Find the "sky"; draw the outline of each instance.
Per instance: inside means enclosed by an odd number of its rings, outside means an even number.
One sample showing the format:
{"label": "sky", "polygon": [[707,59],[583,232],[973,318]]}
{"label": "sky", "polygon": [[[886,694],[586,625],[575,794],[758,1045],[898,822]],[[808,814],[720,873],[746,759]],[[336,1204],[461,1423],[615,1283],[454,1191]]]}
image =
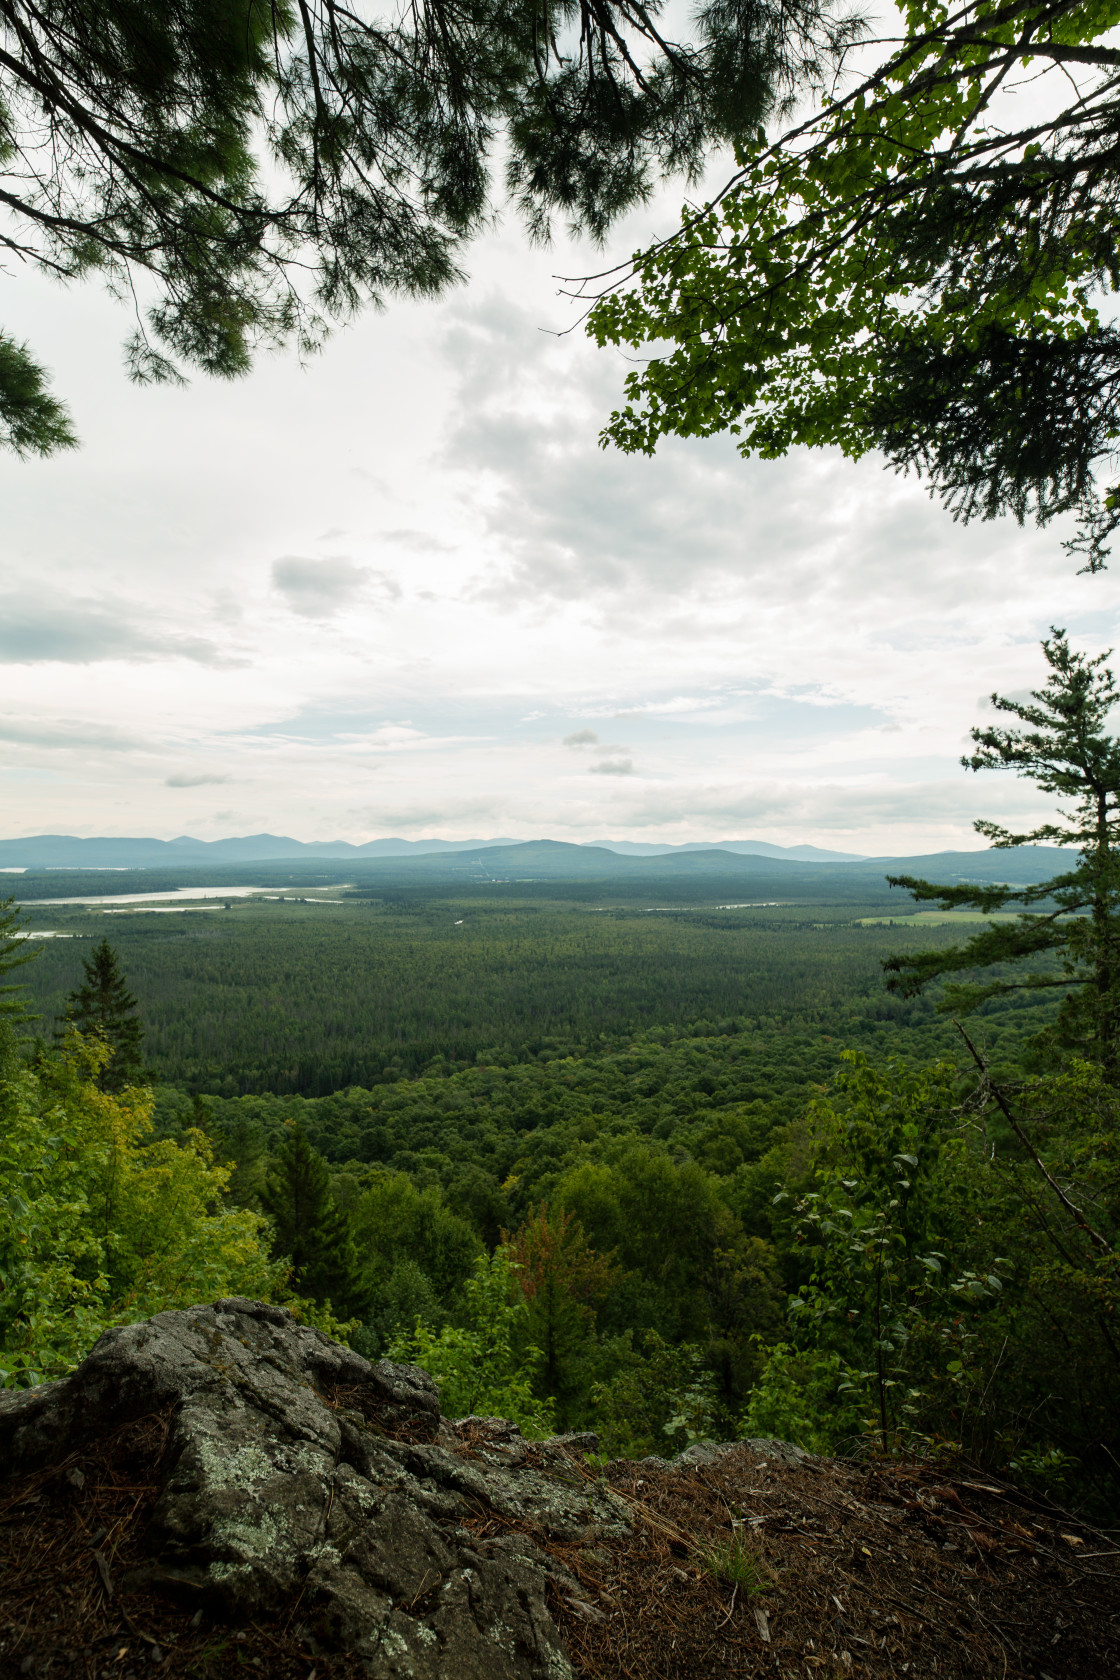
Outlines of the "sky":
{"label": "sky", "polygon": [[[470,281],[435,303],[395,302],[341,330],[313,360],[270,354],[245,381],[138,390],[122,373],[129,314],[91,283],[67,289],[23,273],[0,274],[4,330],[28,340],[72,409],[83,447],[45,462],[0,457],[0,837],[48,833],[218,837],[267,831],[306,840],[390,836],[803,842],[880,855],[979,845],[974,818],[1025,824],[1048,815],[1029,783],[960,769],[970,726],[986,721],[989,692],[1023,694],[1044,679],[1039,639],[1055,623],[1093,653],[1119,639],[1120,572],[1078,577],[1056,530],[1020,529],[1011,521],[960,527],[910,479],[824,451],[744,463],[728,439],[666,442],[652,461],[600,449],[597,434],[621,395],[626,359],[590,344],[558,278],[604,267],[604,252],[564,243],[533,250],[511,216],[469,251]],[[675,225],[682,193],[672,188],[610,237],[608,261]]]}

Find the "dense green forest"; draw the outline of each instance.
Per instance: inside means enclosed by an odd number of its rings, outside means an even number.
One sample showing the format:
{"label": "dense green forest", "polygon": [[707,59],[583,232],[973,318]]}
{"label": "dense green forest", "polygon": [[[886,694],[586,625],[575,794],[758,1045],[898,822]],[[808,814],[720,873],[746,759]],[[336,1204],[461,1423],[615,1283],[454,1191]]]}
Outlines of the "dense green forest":
{"label": "dense green forest", "polygon": [[[45,938],[11,941],[32,1019],[7,1071],[4,1172],[33,1187],[31,1237],[5,1259],[6,1381],[35,1380],[72,1362],[100,1326],[202,1294],[266,1292],[370,1354],[418,1359],[438,1377],[447,1410],[511,1414],[529,1431],[594,1426],[612,1453],[669,1452],[702,1437],[774,1432],[820,1449],[964,1453],[1037,1488],[1111,1510],[1113,1286],[1068,1210],[1045,1206],[1002,1094],[1011,1091],[1064,1178],[1110,1207],[1115,1128],[1112,1090],[1088,1064],[1055,1061],[1048,1047],[1062,1005],[1049,990],[993,995],[969,1020],[985,1075],[933,995],[892,995],[882,965],[891,956],[951,963],[954,941],[977,930],[976,912],[915,916],[911,901],[877,882],[768,900],[726,880],[692,882],[685,893],[589,881],[379,883],[258,870],[211,884],[231,891],[192,908],[59,903],[59,897],[176,889],[145,874],[76,878],[24,914]],[[149,1090],[113,1078],[113,1058],[134,1043],[133,998]],[[1044,981],[1056,960],[1043,952],[1031,970]],[[269,888],[266,897],[236,897],[237,885]],[[118,1000],[99,1028],[97,997]]]}
{"label": "dense green forest", "polygon": [[[45,940],[27,981],[34,1006],[49,1023],[60,1016],[86,944],[108,931],[141,1004],[149,1065],[156,1080],[215,1095],[296,1092],[310,1096],[468,1066],[590,1053],[655,1028],[685,1031],[695,1022],[730,1023],[720,1030],[749,1035],[752,1072],[741,1075],[752,1094],[772,1095],[829,1077],[843,1045],[882,1047],[888,1035],[899,1053],[930,1055],[952,1044],[930,1001],[892,999],[882,987],[882,962],[891,952],[950,944],[955,930],[902,918],[909,902],[881,891],[865,901],[715,908],[729,896],[709,891],[704,905],[557,899],[550,884],[536,896],[447,896],[446,887],[368,898],[338,886],[321,893],[326,904],[229,899],[230,908],[107,913],[99,907],[37,907],[32,924],[75,936]],[[1016,1008],[991,1022],[992,1045],[1020,1032]],[[894,926],[860,920],[892,910],[901,916]]]}

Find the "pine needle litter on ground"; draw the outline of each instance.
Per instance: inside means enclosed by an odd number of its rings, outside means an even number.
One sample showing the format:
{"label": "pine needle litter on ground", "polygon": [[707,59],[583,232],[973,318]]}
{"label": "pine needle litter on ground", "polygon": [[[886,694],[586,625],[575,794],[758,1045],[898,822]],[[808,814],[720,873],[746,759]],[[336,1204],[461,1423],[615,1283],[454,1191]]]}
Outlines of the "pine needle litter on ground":
{"label": "pine needle litter on ground", "polygon": [[560,1602],[556,1608],[577,1673],[599,1680],[713,1680],[717,1677],[892,1675],[1057,1680],[1120,1674],[1120,1549],[1114,1540],[984,1479],[883,1462],[863,1465],[825,1459],[778,1457],[744,1446],[711,1453],[710,1462],[667,1469],[656,1463],[615,1462],[606,1479],[632,1509],[632,1540],[565,1556],[596,1615],[582,1617]]}
{"label": "pine needle litter on ground", "polygon": [[[628,1511],[629,1536],[544,1545],[580,1587],[555,1586],[551,1605],[576,1675],[591,1680],[781,1680],[785,1677],[937,1676],[939,1680],[1103,1680],[1120,1673],[1120,1545],[1053,1508],[980,1476],[888,1462],[859,1464],[771,1453],[743,1444],[673,1468],[659,1461],[616,1461],[600,1472],[593,1463],[573,1458],[578,1474],[603,1478]],[[325,1653],[309,1635],[314,1608],[297,1598],[264,1621],[231,1627],[144,1584],[147,1518],[163,1483],[170,1415],[143,1417],[51,1469],[13,1481],[0,1493],[0,1675],[82,1676],[82,1680],[135,1680],[155,1674],[205,1680],[256,1673],[274,1680],[354,1680],[367,1672],[356,1656]]]}

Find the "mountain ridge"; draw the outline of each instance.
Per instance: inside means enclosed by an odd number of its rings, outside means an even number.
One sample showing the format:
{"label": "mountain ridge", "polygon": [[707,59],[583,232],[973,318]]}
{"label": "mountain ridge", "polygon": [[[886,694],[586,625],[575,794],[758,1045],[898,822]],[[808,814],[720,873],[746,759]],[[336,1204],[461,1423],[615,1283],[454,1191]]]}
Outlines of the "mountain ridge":
{"label": "mountain ridge", "polygon": [[615,841],[561,842],[495,837],[455,840],[382,837],[360,843],[345,841],[300,841],[287,836],[259,833],[204,841],[185,834],[166,841],[149,836],[80,836],[50,833],[0,840],[0,867],[10,870],[133,868],[192,862],[276,862],[301,859],[362,860],[376,858],[411,858],[452,855],[468,851],[540,844],[563,844],[584,851],[606,851],[621,857],[642,858],[671,857],[718,850],[729,854],[808,863],[855,863],[863,861],[863,855],[802,844],[788,847],[756,840],[700,841],[677,843]]}
{"label": "mountain ridge", "polygon": [[[635,856],[583,843],[550,840],[452,843],[442,851],[394,853],[364,851],[345,842],[346,850],[332,851],[329,843],[311,843],[295,854],[263,849],[264,841],[283,848],[283,836],[241,837],[231,852],[215,841],[194,846],[178,843],[48,836],[0,843],[0,866],[29,875],[89,871],[238,869],[278,864],[352,866],[364,883],[395,878],[405,881],[462,880],[503,882],[620,880],[669,882],[706,879],[766,883],[766,893],[780,893],[784,885],[845,882],[854,887],[871,876],[881,881],[886,872],[915,874],[952,884],[970,881],[1037,883],[1061,872],[1069,860],[1058,848],[1022,847],[1011,853],[993,848],[835,861],[732,851],[719,846],[684,848],[665,854]],[[34,849],[31,841],[75,842],[83,851],[58,846]]]}

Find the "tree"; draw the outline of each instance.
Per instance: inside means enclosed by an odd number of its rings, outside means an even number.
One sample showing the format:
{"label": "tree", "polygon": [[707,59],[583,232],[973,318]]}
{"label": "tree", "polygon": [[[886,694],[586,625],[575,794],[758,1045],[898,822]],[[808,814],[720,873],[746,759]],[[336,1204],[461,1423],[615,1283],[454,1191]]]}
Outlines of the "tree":
{"label": "tree", "polygon": [[[23,922],[14,897],[10,896],[0,902],[0,978],[31,961],[37,954],[22,932]],[[18,984],[0,983],[0,1026],[25,1018],[27,1014],[26,1007],[19,995],[23,988]]]}
{"label": "tree", "polygon": [[467,1222],[449,1207],[440,1188],[434,1184],[419,1188],[407,1174],[378,1167],[367,1172],[351,1212],[351,1227],[364,1269],[372,1282],[384,1283],[400,1262],[411,1262],[418,1266],[430,1284],[436,1300],[445,1306],[458,1294],[482,1245]]}
{"label": "tree", "polygon": [[1072,546],[1097,570],[1120,512],[1120,489],[1097,493],[1093,468],[1112,454],[1120,423],[1120,333],[1098,316],[1093,296],[1120,274],[1116,123],[1120,53],[1110,36],[1117,8],[1050,0],[909,0],[904,40],[872,74],[772,144],[761,138],[740,149],[740,171],[712,204],[686,217],[679,232],[643,254],[591,311],[590,329],[599,342],[641,347],[666,339],[676,346],[628,376],[628,404],[612,416],[603,441],[651,453],[663,435],[704,436],[729,429],[744,455],[782,456],[797,444],[838,446],[852,458],[880,449],[895,469],[922,473],[956,518],[1034,515],[1040,523],[1076,509],[1083,527]]}
{"label": "tree", "polygon": [[[853,32],[822,0],[713,0],[700,11],[693,42],[677,43],[660,34],[657,7],[631,0],[481,0],[469,7],[433,0],[379,16],[372,7],[326,0],[77,0],[0,3],[0,104],[7,225],[0,240],[14,256],[63,281],[97,272],[138,310],[139,326],[126,348],[129,371],[138,380],[182,379],[180,362],[226,377],[245,371],[257,346],[291,340],[313,349],[329,322],[396,291],[430,296],[457,278],[460,248],[489,218],[493,153],[505,146],[507,188],[538,237],[556,212],[598,237],[618,213],[646,197],[657,172],[695,174],[711,146],[744,139],[807,78],[817,77]],[[75,441],[68,418],[26,347],[0,335],[0,441],[22,453],[46,453]]]}
{"label": "tree", "polygon": [[[1015,1091],[1015,1126],[1007,1128],[1008,1098],[987,1079],[965,1091],[953,1065],[873,1067],[864,1056],[848,1052],[844,1072],[811,1106],[807,1136],[787,1158],[794,1182],[775,1199],[801,1255],[807,1278],[789,1301],[789,1339],[773,1346],[742,1423],[746,1435],[772,1434],[827,1454],[861,1436],[871,1448],[956,1456],[1100,1511],[1115,1511],[1117,1489],[1117,1312],[1120,1305],[1120,1177],[1116,1151],[1118,1094],[1097,1068],[1079,1060],[1057,1074],[1024,1080]],[[1023,1148],[1027,1127],[1039,1145]]]}
{"label": "tree", "polygon": [[887,959],[888,987],[909,997],[945,975],[1050,956],[1058,960],[1020,974],[949,986],[944,1005],[964,1013],[990,998],[1020,991],[1064,992],[1054,1032],[1056,1043],[1097,1060],[1112,1083],[1120,1079],[1120,754],[1120,741],[1106,733],[1107,719],[1118,698],[1107,652],[1092,658],[1071,650],[1064,630],[1055,629],[1041,647],[1051,671],[1045,686],[1024,703],[992,694],[992,706],[1027,726],[1024,730],[993,725],[971,731],[978,750],[961,761],[969,769],[1009,768],[1073,807],[1026,833],[1013,833],[996,824],[979,820],[974,828],[1001,849],[1042,842],[1079,849],[1076,866],[1034,886],[936,885],[912,876],[887,877],[891,885],[905,887],[917,899],[948,909],[972,908],[990,914],[1018,904],[1024,909],[1013,922],[993,923],[959,947]]}
{"label": "tree", "polygon": [[1004,1285],[995,1271],[978,1272],[959,1233],[978,1223],[960,1180],[947,1195],[943,1178],[953,1119],[952,1067],[941,1063],[914,1073],[891,1067],[881,1074],[860,1053],[848,1052],[832,1090],[809,1110],[818,1154],[814,1188],[793,1204],[794,1231],[812,1268],[810,1278],[788,1302],[794,1357],[788,1344],[779,1344],[753,1404],[755,1425],[761,1421],[764,1405],[795,1398],[798,1374],[807,1388],[797,1403],[809,1408],[813,1389],[824,1406],[815,1430],[834,1429],[834,1444],[847,1432],[873,1434],[882,1452],[917,1421],[918,1384],[941,1379],[947,1362],[960,1355],[969,1335],[961,1321],[962,1307],[996,1300]]}
{"label": "tree", "polygon": [[117,1091],[140,1080],[142,1069],[140,1050],[144,1030],[137,1014],[137,1000],[128,988],[116,954],[106,939],[102,939],[83,963],[86,982],[68,995],[67,1022],[81,1033],[101,1038],[112,1053],[102,1064],[98,1078],[102,1090]]}
{"label": "tree", "polygon": [[708,1290],[718,1251],[727,1245],[728,1223],[715,1178],[690,1158],[677,1159],[645,1138],[626,1137],[613,1141],[605,1160],[583,1159],[573,1163],[558,1181],[553,1206],[572,1212],[595,1252],[611,1255],[623,1270],[603,1304],[600,1319],[605,1328],[648,1327],[671,1341],[706,1339],[710,1326],[710,1300]]}
{"label": "tree", "polygon": [[521,1225],[512,1239],[502,1233],[526,1307],[524,1337],[541,1352],[536,1391],[551,1398],[567,1413],[586,1375],[587,1356],[595,1325],[595,1304],[614,1284],[618,1274],[610,1259],[594,1253],[581,1226],[570,1211],[561,1209],[551,1215],[545,1203]]}
{"label": "tree", "polygon": [[360,1294],[357,1277],[357,1259],[349,1220],[333,1196],[327,1162],[313,1149],[298,1122],[289,1126],[286,1137],[278,1144],[260,1199],[274,1226],[273,1254],[287,1258],[292,1265],[292,1289],[320,1304],[328,1302],[336,1312],[346,1313]]}
{"label": "tree", "polygon": [[636,1348],[630,1335],[618,1339],[613,1350],[615,1367],[608,1380],[592,1384],[590,1421],[609,1456],[633,1458],[663,1454],[668,1440],[677,1452],[699,1441],[728,1438],[734,1425],[719,1403],[714,1378],[699,1347],[689,1341],[671,1347],[653,1330],[639,1335]]}
{"label": "tree", "polygon": [[450,1416],[488,1415],[511,1419],[528,1439],[546,1437],[555,1430],[553,1403],[534,1394],[534,1381],[542,1356],[538,1348],[522,1345],[518,1333],[526,1316],[525,1298],[516,1287],[516,1267],[504,1246],[489,1255],[478,1255],[465,1286],[465,1326],[445,1325],[438,1333],[418,1318],[412,1335],[399,1335],[389,1349],[389,1357],[421,1365],[437,1381],[442,1412]]}
{"label": "tree", "polygon": [[283,1268],[268,1261],[267,1230],[259,1213],[225,1206],[230,1170],[215,1162],[209,1140],[195,1129],[176,1139],[153,1137],[151,1092],[132,1088],[114,1095],[99,1088],[97,1073],[109,1054],[106,1044],[71,1033],[57,1052],[41,1054],[32,1068],[22,1064],[0,1069],[0,1387],[29,1385],[63,1376],[84,1357],[102,1332],[113,1325],[136,1322],[156,1312],[230,1294],[272,1297],[282,1290]]}

